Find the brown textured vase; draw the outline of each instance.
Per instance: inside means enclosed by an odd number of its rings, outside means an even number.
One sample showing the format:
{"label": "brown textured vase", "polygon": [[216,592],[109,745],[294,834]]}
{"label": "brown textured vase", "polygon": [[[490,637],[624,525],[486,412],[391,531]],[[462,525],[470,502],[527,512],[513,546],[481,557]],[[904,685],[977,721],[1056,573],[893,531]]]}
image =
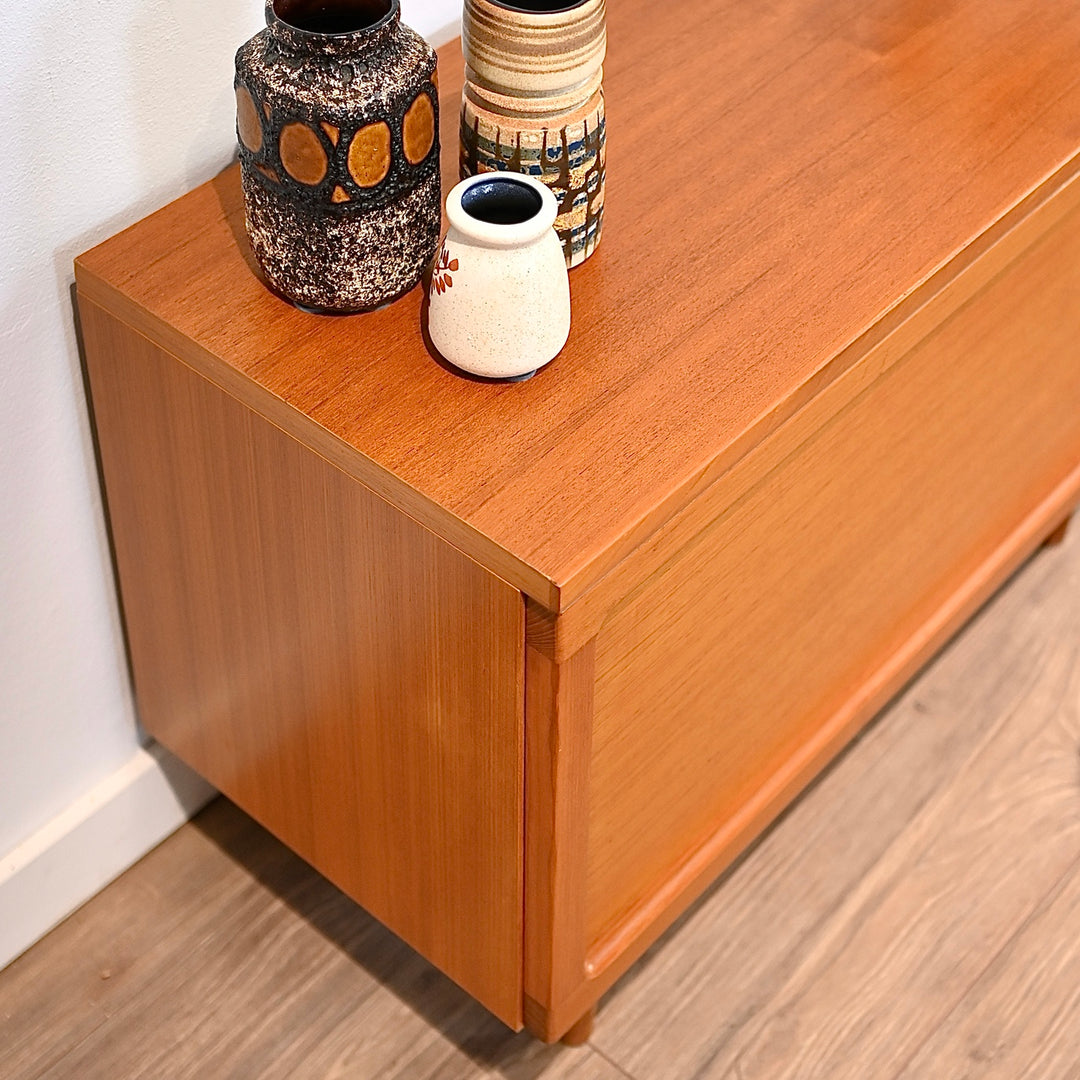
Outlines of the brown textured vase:
{"label": "brown textured vase", "polygon": [[537,177],[552,189],[560,206],[556,224],[568,268],[586,261],[600,242],[604,216],[606,130],[602,82],[606,45],[605,0],[465,0],[462,31],[466,68],[461,124],[461,178],[488,171],[509,170]]}
{"label": "brown textured vase", "polygon": [[400,22],[399,0],[266,0],[267,27],[242,47],[236,57],[237,124],[247,225],[254,253],[272,287],[303,308],[334,313],[372,310],[413,289],[438,246],[441,219],[436,55],[424,40]]}

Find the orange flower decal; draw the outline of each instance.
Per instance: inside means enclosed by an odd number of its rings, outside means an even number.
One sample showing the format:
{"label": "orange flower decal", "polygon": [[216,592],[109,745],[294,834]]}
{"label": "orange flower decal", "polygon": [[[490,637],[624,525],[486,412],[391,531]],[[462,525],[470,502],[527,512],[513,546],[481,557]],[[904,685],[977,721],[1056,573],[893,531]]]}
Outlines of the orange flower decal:
{"label": "orange flower decal", "polygon": [[432,288],[440,295],[453,286],[452,272],[456,272],[459,268],[459,261],[455,259],[451,260],[448,251],[444,245],[435,264],[432,279]]}

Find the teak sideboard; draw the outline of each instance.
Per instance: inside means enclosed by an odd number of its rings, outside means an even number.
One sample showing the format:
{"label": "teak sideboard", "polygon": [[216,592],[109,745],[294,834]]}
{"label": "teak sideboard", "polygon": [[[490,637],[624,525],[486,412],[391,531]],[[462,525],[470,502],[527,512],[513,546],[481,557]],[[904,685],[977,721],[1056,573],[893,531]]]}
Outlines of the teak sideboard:
{"label": "teak sideboard", "polygon": [[[510,1025],[549,1039],[583,1037],[596,1000],[1080,501],[1080,6],[1073,0],[958,0],[945,6],[886,0],[798,0],[768,5],[688,0],[659,18],[647,0],[621,0],[610,8],[608,214],[601,250],[572,276],[574,327],[563,355],[528,383],[470,382],[434,359],[423,342],[421,289],[383,312],[325,319],[293,309],[260,284],[246,244],[235,168],[78,259],[77,278],[88,374],[140,716],[149,731]],[[441,54],[444,183],[455,180],[461,52],[452,44]]]}

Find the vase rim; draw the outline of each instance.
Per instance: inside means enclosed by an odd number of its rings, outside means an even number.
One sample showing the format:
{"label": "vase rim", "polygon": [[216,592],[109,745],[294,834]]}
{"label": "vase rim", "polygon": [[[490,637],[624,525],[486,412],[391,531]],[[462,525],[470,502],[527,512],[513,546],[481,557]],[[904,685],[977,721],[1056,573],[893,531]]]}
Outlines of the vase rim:
{"label": "vase rim", "polygon": [[[470,177],[457,184],[447,197],[446,212],[451,226],[470,239],[486,246],[504,248],[521,247],[532,243],[552,231],[558,212],[558,203],[550,189],[540,181],[528,175],[508,172],[487,172]],[[535,209],[526,219],[504,223],[489,221],[478,217],[465,206],[471,189],[490,185],[492,187],[525,187],[537,200]]]}
{"label": "vase rim", "polygon": [[584,0],[575,6],[547,12],[525,11],[523,0],[465,0],[462,24],[462,48],[467,67],[466,78],[468,86],[483,87],[505,97],[540,100],[567,97],[565,109],[581,107],[598,87],[607,48],[605,0]]}
{"label": "vase rim", "polygon": [[512,0],[487,0],[492,5],[515,13],[542,17],[550,15],[562,15],[594,2],[594,0],[569,0],[569,2],[562,2],[556,0],[557,6],[547,7],[530,6],[527,2],[523,3]]}
{"label": "vase rim", "polygon": [[297,25],[278,13],[278,7],[287,5],[288,0],[266,0],[265,5],[266,22],[269,26],[282,28],[291,33],[307,39],[328,39],[334,41],[346,41],[365,37],[400,19],[400,0],[371,0],[368,6],[386,6],[386,11],[373,21],[354,28],[338,31],[327,31],[313,30]]}

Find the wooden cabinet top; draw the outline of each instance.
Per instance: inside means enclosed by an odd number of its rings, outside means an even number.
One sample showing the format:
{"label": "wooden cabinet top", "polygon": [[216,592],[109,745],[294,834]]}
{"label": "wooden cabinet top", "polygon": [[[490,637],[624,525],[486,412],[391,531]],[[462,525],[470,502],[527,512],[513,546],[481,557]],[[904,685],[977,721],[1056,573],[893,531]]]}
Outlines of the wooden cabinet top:
{"label": "wooden cabinet top", "polygon": [[[261,285],[246,244],[237,170],[233,168],[79,259],[80,290],[551,610],[562,610],[811,402],[941,296],[977,260],[1043,203],[1072,185],[1080,136],[1080,4],[1069,0],[784,0],[770,3],[694,0],[659,6],[645,0],[620,0],[609,7],[610,43],[605,82],[609,132],[606,231],[598,254],[571,275],[575,325],[561,357],[528,383],[503,385],[470,381],[441,366],[424,346],[421,289],[384,311],[356,317],[317,317],[295,310]],[[441,52],[444,191],[455,181],[461,59],[456,43]]]}

